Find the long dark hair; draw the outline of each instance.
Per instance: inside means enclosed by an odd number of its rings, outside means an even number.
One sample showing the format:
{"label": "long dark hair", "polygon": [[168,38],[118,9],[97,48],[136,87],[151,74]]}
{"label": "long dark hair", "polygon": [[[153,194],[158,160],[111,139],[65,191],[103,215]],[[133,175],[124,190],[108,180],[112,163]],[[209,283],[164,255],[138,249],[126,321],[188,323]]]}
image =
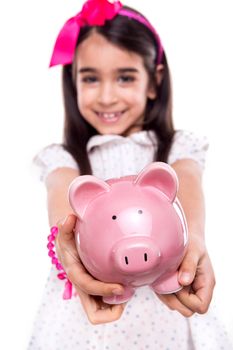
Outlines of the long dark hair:
{"label": "long dark hair", "polygon": [[[155,77],[157,51],[157,44],[153,33],[146,27],[142,24],[125,16],[117,15],[113,20],[107,21],[104,26],[87,27],[82,27],[77,42],[77,46],[95,31],[103,36],[110,42],[122,48],[140,55],[143,59],[144,65],[149,77],[149,82],[155,89],[157,96],[155,100],[148,99],[146,107],[145,116],[142,128],[144,130],[153,130],[157,136],[158,142],[158,148],[154,155],[154,161],[162,161],[166,162],[174,134],[174,128],[172,118],[172,110],[171,105],[172,103],[170,78],[169,69],[165,53],[163,53],[162,63],[164,66],[163,76],[161,84],[157,85]],[[63,146],[74,158],[77,161],[81,174],[92,174],[91,167],[86,150],[86,146],[89,138],[98,133],[81,115],[77,103],[77,91],[72,72],[75,68],[70,65],[65,65],[62,72],[64,105],[65,111],[65,121]],[[123,7],[137,13],[138,12],[128,7]]]}

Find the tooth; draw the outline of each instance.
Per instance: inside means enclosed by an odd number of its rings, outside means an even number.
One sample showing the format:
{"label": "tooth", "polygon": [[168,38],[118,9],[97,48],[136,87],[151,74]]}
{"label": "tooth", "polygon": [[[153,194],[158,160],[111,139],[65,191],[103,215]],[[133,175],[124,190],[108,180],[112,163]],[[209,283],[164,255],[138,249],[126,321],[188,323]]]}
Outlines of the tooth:
{"label": "tooth", "polygon": [[115,115],[113,113],[109,114],[103,113],[105,114],[103,114],[105,118],[113,118]]}
{"label": "tooth", "polygon": [[120,112],[112,113],[103,113],[99,112],[99,116],[103,117],[101,118],[109,119],[109,120],[119,116],[120,114]]}
{"label": "tooth", "polygon": [[107,119],[111,119],[115,117],[115,114],[112,113],[110,114],[103,113],[103,117]]}

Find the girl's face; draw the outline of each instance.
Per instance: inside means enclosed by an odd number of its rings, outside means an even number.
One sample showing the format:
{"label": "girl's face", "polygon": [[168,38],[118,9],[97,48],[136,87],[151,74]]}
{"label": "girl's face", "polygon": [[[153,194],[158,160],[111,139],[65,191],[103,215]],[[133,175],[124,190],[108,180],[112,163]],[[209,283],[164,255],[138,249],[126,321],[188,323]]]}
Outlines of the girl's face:
{"label": "girl's face", "polygon": [[156,95],[155,90],[149,87],[149,78],[143,63],[142,57],[137,54],[122,49],[110,43],[101,34],[93,33],[79,45],[76,60],[76,81],[78,101],[77,101],[80,112],[85,120],[90,124],[101,134],[117,134],[126,136],[142,129],[142,127],[134,125],[143,122],[147,98],[155,99]]}

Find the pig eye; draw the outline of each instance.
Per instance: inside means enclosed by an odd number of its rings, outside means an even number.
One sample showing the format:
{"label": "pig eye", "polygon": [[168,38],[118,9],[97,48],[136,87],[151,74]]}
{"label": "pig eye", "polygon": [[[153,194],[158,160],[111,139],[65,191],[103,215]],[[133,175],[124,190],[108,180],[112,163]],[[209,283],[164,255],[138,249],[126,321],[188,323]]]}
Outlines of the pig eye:
{"label": "pig eye", "polygon": [[144,212],[142,210],[138,210],[138,214],[142,214]]}
{"label": "pig eye", "polygon": [[116,220],[117,218],[116,214],[115,216],[114,214],[112,217],[113,220]]}

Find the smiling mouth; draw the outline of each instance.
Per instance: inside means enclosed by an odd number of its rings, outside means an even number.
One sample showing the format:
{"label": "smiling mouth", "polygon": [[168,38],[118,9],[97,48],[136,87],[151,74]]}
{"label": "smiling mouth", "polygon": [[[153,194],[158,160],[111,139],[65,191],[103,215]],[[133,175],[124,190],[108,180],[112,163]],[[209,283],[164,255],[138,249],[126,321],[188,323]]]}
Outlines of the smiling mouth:
{"label": "smiling mouth", "polygon": [[103,120],[107,122],[113,122],[118,121],[121,116],[122,116],[125,111],[120,111],[122,112],[108,112],[110,113],[104,112],[96,112],[97,116]]}

